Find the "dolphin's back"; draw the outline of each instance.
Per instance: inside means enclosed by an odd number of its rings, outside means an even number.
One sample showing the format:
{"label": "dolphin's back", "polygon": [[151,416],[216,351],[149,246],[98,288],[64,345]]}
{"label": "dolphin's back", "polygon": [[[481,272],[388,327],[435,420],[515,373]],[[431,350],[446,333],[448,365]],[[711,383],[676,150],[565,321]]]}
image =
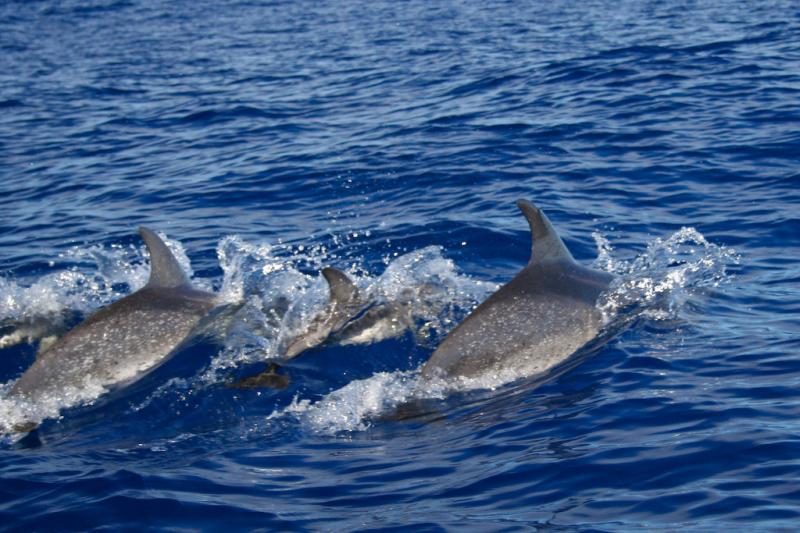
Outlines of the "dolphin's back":
{"label": "dolphin's back", "polygon": [[611,275],[581,266],[576,262],[544,213],[528,201],[521,200],[516,203],[528,221],[532,237],[532,253],[528,264],[510,281],[479,306],[449,334],[422,369],[423,376],[430,377],[437,374],[449,376],[473,377],[511,370],[514,376],[530,375],[544,371],[563,361],[598,334],[602,326],[602,316],[596,306],[598,298],[612,280]]}
{"label": "dolphin's back", "polygon": [[[10,391],[10,395],[21,397],[33,402],[49,398],[62,405],[72,405],[76,402],[97,397],[109,386],[129,382],[164,361],[171,352],[188,337],[192,330],[215,305],[215,295],[194,289],[174,256],[160,237],[147,228],[141,227],[139,232],[149,251],[151,268],[150,277],[145,287],[96,312],[41,353],[31,367],[19,378]],[[25,431],[36,423],[22,425]]]}
{"label": "dolphin's back", "polygon": [[446,375],[474,377],[506,369],[514,369],[522,375],[528,375],[548,369],[562,361],[596,336],[602,326],[602,317],[596,306],[597,298],[608,285],[611,276],[571,263],[553,263],[540,265],[529,265],[478,307],[448,335],[423,368],[423,376],[430,376],[441,371]]}
{"label": "dolphin's back", "polygon": [[45,350],[15,384],[10,393],[35,400],[49,393],[57,393],[68,386],[84,389],[128,382],[163,361],[189,334],[214,305],[214,295],[186,287],[169,288],[146,287],[100,310]]}

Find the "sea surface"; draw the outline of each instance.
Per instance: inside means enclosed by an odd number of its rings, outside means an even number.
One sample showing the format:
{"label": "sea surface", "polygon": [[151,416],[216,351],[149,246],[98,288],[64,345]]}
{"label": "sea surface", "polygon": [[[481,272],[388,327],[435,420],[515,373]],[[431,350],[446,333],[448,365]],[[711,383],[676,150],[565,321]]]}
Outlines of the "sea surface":
{"label": "sea surface", "polygon": [[[800,525],[800,7],[793,1],[390,2],[146,0],[10,0],[0,3],[0,429],[0,531],[80,530],[447,531],[791,531]],[[528,226],[514,204],[521,197],[545,210],[578,262],[618,275],[600,302],[611,340],[578,353],[559,370],[536,375],[495,375],[436,384],[420,380],[419,370],[450,329],[527,262],[531,248]],[[141,224],[164,235],[199,288],[216,291],[236,311],[214,332],[203,332],[139,382],[87,401],[64,395],[25,409],[6,393],[34,359],[42,338],[73,326],[96,310],[145,285],[149,258],[136,231]],[[393,338],[365,344],[325,344],[282,366],[292,381],[285,390],[228,388],[230,381],[259,372],[280,356],[281,343],[308,325],[327,302],[324,266],[341,268],[378,301],[391,301],[409,289],[426,286],[426,297],[412,300],[411,322]],[[43,421],[27,438],[8,430],[24,414]]]}

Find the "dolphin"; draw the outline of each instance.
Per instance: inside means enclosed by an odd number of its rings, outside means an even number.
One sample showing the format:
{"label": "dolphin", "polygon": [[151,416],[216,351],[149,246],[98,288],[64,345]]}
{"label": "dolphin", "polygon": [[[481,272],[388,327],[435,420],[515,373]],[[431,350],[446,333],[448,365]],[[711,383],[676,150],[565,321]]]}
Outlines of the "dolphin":
{"label": "dolphin", "polygon": [[406,288],[395,299],[372,304],[361,314],[353,318],[339,331],[334,333],[331,338],[341,345],[368,344],[400,336],[407,330],[414,326],[413,306],[417,298],[421,298],[428,294],[428,285]]}
{"label": "dolphin", "polygon": [[[288,340],[283,351],[282,361],[288,361],[308,350],[330,341],[343,345],[366,344],[400,336],[414,325],[413,305],[431,294],[435,289],[427,284],[404,289],[396,299],[378,302],[363,293],[343,271],[332,267],[325,267],[321,272],[329,287],[329,301],[323,310],[313,318],[305,330]],[[277,373],[279,366],[273,362],[262,373],[229,383],[228,387],[241,389],[264,387],[282,389],[288,384],[288,377]]]}
{"label": "dolphin", "polygon": [[[149,229],[140,226],[139,232],[149,252],[151,270],[149,280],[144,287],[98,311],[42,351],[33,363],[14,384],[9,393],[9,398],[20,398],[32,403],[61,396],[68,389],[78,392],[80,402],[94,399],[111,386],[129,384],[168,358],[171,353],[188,338],[192,331],[217,303],[215,294],[194,289],[175,258],[163,241]],[[35,428],[38,422],[31,420],[14,427],[17,432],[28,432]]]}
{"label": "dolphin", "polygon": [[[284,343],[281,361],[285,362],[296,357],[305,351],[324,343],[334,331],[341,329],[354,315],[358,314],[365,304],[355,284],[340,270],[330,267],[325,267],[321,272],[329,287],[329,301],[323,310],[315,316],[303,332],[291,338]],[[284,389],[289,385],[290,379],[287,375],[278,373],[280,366],[273,360],[265,370],[255,375],[247,376],[226,384],[226,387],[238,389],[263,388]]]}
{"label": "dolphin", "polygon": [[425,283],[404,289],[394,299],[384,300],[366,295],[360,291],[345,273],[333,267],[325,267],[321,273],[328,283],[330,296],[328,305],[311,323],[306,330],[289,341],[285,354],[286,359],[293,358],[306,350],[331,340],[341,345],[368,344],[400,336],[414,325],[414,304],[431,305],[428,300],[437,290],[435,286]]}
{"label": "dolphin", "polygon": [[329,302],[323,311],[314,318],[304,332],[289,340],[283,354],[285,360],[292,359],[307,350],[323,343],[332,333],[341,329],[352,318],[365,308],[367,303],[352,280],[340,270],[330,267],[322,268],[321,273],[329,285]]}
{"label": "dolphin", "polygon": [[596,306],[599,296],[608,288],[614,276],[578,265],[544,213],[530,202],[518,199],[517,205],[528,221],[532,236],[532,253],[528,264],[511,280],[470,313],[444,340],[421,369],[422,378],[441,377],[476,377],[507,372],[517,378],[545,371],[562,362],[599,334],[605,322]]}

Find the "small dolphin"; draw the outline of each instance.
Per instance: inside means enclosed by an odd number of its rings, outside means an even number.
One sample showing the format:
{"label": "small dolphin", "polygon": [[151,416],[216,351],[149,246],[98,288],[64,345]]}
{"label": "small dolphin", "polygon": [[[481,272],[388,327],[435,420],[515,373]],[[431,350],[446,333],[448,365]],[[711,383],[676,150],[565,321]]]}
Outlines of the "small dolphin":
{"label": "small dolphin", "polygon": [[[325,308],[311,321],[305,331],[290,339],[286,344],[283,356],[284,361],[292,359],[305,351],[330,341],[343,345],[367,344],[399,336],[413,326],[412,304],[429,295],[433,290],[432,286],[425,285],[405,289],[395,300],[376,302],[363,294],[345,273],[333,267],[326,267],[321,272],[329,286],[329,301]],[[255,388],[259,387],[284,388],[288,382],[288,377],[277,373],[278,365],[273,363],[263,373],[241,379],[228,385],[233,388]]]}
{"label": "small dolphin", "polygon": [[421,370],[422,376],[475,377],[509,370],[519,377],[544,371],[563,361],[597,336],[603,325],[602,315],[596,306],[599,295],[608,288],[614,276],[578,265],[543,212],[528,201],[518,200],[517,205],[529,222],[533,242],[531,260],[517,275],[480,305],[448,335]]}
{"label": "small dolphin", "polygon": [[[41,352],[33,364],[14,384],[9,395],[35,403],[49,397],[58,397],[68,388],[93,397],[80,397],[81,402],[95,398],[108,387],[132,382],[166,359],[187,337],[216,304],[215,294],[194,289],[173,255],[163,241],[149,229],[141,227],[139,232],[150,254],[151,271],[148,283],[141,289],[98,311]],[[22,432],[31,431],[36,425],[35,420],[16,425],[15,429]],[[98,390],[97,386],[103,387],[95,394],[89,390]]]}
{"label": "small dolphin", "polygon": [[325,309],[313,319],[306,330],[289,341],[284,352],[284,359],[292,359],[301,353],[322,343],[334,332],[339,330],[352,318],[364,309],[366,305],[355,284],[340,270],[330,267],[325,267],[321,272],[329,286],[329,302]]}
{"label": "small dolphin", "polygon": [[[355,284],[342,272],[338,269],[327,267],[321,271],[329,286],[329,301],[325,308],[310,323],[304,332],[288,340],[283,351],[282,361],[293,359],[305,351],[321,344],[326,341],[333,332],[340,329],[365,306]],[[267,369],[256,375],[248,376],[227,384],[228,388],[246,389],[251,388],[262,388],[285,389],[291,380],[286,374],[278,374],[279,365],[273,361]]]}
{"label": "small dolphin", "polygon": [[334,333],[331,338],[341,345],[368,344],[400,336],[407,330],[414,326],[414,303],[424,299],[432,289],[427,285],[403,289],[396,299],[371,304],[365,311],[354,317],[339,331]]}
{"label": "small dolphin", "polygon": [[384,300],[362,294],[345,273],[335,268],[328,267],[322,270],[322,275],[329,284],[330,298],[328,306],[311,323],[304,333],[300,334],[289,342],[285,355],[287,359],[293,357],[330,339],[341,345],[368,344],[400,336],[414,325],[413,311],[415,303],[422,305],[431,305],[427,300],[437,289],[432,285],[426,284],[405,288],[395,299]]}

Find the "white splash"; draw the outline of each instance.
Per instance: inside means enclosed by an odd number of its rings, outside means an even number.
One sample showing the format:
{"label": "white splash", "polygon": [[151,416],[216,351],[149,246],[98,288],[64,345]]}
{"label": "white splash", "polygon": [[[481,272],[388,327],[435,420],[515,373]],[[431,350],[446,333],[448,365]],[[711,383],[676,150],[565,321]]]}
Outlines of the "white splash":
{"label": "white splash", "polygon": [[288,406],[274,411],[266,418],[275,419],[291,415],[309,429],[315,432],[332,435],[342,432],[362,431],[368,429],[374,420],[391,413],[405,404],[421,400],[443,400],[452,394],[482,389],[494,390],[521,377],[520,373],[509,369],[483,375],[478,377],[432,378],[422,378],[418,369],[410,371],[379,372],[366,379],[354,380],[343,387],[327,394],[316,402],[296,396]]}
{"label": "white splash", "polygon": [[341,431],[367,430],[370,418],[389,411],[393,408],[413,398],[416,390],[416,378],[413,373],[396,371],[392,373],[380,372],[367,379],[353,381],[341,388],[330,393],[314,404],[308,400],[295,397],[292,403],[284,409],[274,411],[267,419],[274,419],[286,415],[293,415],[305,423],[315,431],[332,434]]}
{"label": "white splash", "polygon": [[67,407],[88,404],[106,392],[108,392],[88,375],[82,384],[66,386],[59,391],[44,395],[35,402],[31,402],[19,397],[6,397],[13,384],[14,380],[0,386],[0,435],[12,441],[23,437],[25,433],[16,433],[16,427],[20,425],[38,424],[47,419],[56,419],[60,417],[60,412]]}
{"label": "white splash", "polygon": [[[149,264],[144,246],[126,246],[114,244],[107,247],[96,245],[85,247],[75,246],[58,255],[58,261],[53,261],[52,265],[60,264],[64,266],[29,282],[24,278],[18,281],[0,278],[0,324],[53,315],[68,309],[82,313],[88,313],[144,286],[149,276]],[[192,274],[190,262],[181,244],[160,234],[188,275]]]}
{"label": "white splash", "polygon": [[687,296],[702,288],[715,287],[731,278],[726,271],[732,266],[739,264],[740,258],[734,249],[710,243],[697,229],[684,227],[665,239],[657,238],[650,242],[644,252],[630,261],[615,260],[610,256],[611,248],[603,238],[598,236],[599,260],[606,270],[619,276],[598,305],[609,322],[621,314],[637,313],[654,320],[663,320],[675,318]]}

